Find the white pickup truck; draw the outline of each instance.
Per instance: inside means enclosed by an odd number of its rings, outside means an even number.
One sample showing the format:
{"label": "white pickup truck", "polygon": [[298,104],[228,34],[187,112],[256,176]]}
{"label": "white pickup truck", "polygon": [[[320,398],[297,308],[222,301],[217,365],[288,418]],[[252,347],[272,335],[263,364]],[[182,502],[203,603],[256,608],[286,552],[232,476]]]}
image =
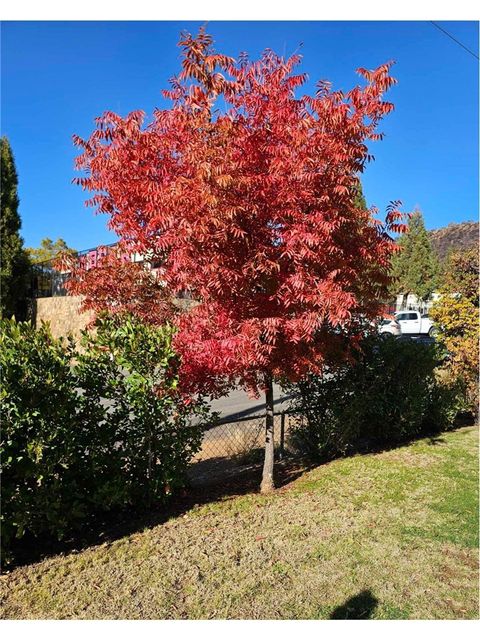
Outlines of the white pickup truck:
{"label": "white pickup truck", "polygon": [[434,325],[427,315],[421,315],[419,311],[408,310],[406,311],[402,311],[395,314],[395,319],[400,325],[402,335],[409,334],[415,334],[419,335],[422,334],[432,336],[434,335],[435,331]]}

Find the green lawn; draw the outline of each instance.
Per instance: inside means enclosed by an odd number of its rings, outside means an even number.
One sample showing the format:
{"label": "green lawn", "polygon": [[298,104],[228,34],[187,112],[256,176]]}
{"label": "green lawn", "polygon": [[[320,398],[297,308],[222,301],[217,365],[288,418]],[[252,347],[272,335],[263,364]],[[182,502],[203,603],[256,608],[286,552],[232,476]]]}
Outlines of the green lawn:
{"label": "green lawn", "polygon": [[269,497],[253,494],[231,497],[194,508],[157,526],[74,554],[56,556],[30,566],[19,568],[1,577],[2,618],[85,618],[92,619],[233,618],[276,619],[366,617],[377,619],[457,619],[478,617],[478,429],[469,427],[383,453],[351,457],[315,468]]}

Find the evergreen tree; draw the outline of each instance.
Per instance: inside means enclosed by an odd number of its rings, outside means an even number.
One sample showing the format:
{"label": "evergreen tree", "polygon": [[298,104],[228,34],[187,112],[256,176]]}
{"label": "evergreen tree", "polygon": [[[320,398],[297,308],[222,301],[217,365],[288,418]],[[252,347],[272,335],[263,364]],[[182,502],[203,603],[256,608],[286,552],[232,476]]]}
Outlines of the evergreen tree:
{"label": "evergreen tree", "polygon": [[27,254],[23,247],[23,240],[19,233],[21,222],[18,212],[19,201],[17,192],[18,182],[14,159],[10,145],[6,137],[2,137],[0,141],[1,163],[1,205],[0,228],[1,257],[0,274],[0,316],[5,317],[10,317],[14,315],[19,319],[23,319],[26,314],[26,297],[29,274],[29,262]]}
{"label": "evergreen tree", "polygon": [[392,293],[400,293],[406,295],[413,293],[421,300],[427,300],[436,287],[439,267],[437,259],[432,249],[421,211],[416,210],[412,216],[407,233],[401,236],[398,243],[402,250],[395,255],[392,260],[392,272],[396,279],[392,289]]}
{"label": "evergreen tree", "polygon": [[361,181],[359,179],[358,184],[357,191],[357,195],[355,201],[355,206],[356,206],[362,209],[367,209],[367,204],[364,195]]}

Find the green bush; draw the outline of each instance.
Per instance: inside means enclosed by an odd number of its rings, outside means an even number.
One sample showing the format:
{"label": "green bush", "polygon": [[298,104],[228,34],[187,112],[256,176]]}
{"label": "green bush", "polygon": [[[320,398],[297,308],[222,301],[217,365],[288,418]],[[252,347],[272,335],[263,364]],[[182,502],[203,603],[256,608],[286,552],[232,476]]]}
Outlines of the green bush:
{"label": "green bush", "polygon": [[105,318],[99,321],[94,335],[84,334],[82,347],[77,350],[72,340],[54,340],[46,326],[36,330],[28,323],[17,323],[13,320],[1,320],[0,362],[2,373],[1,405],[2,417],[1,451],[2,462],[2,550],[7,560],[13,538],[20,538],[27,532],[36,535],[45,533],[61,538],[75,529],[86,526],[90,518],[109,509],[162,501],[184,482],[184,472],[191,457],[200,447],[203,425],[209,416],[208,408],[202,398],[186,398],[177,391],[176,358],[171,346],[172,328],[146,326],[130,317],[119,320]]}
{"label": "green bush", "polygon": [[97,448],[90,451],[89,460],[94,475],[102,474],[102,494],[96,497],[100,504],[121,504],[131,501],[148,502],[170,493],[184,483],[184,472],[190,459],[200,449],[204,423],[212,416],[204,399],[181,396],[177,389],[176,356],[171,346],[173,330],[170,326],[153,327],[132,319],[105,318],[98,321],[96,336],[84,335],[83,349],[75,369],[79,386],[95,407],[100,407],[100,398],[107,407],[102,409],[104,436],[93,443]]}
{"label": "green bush", "polygon": [[293,411],[298,412],[300,419],[291,434],[291,442],[296,449],[317,461],[326,460],[372,446],[401,442],[420,435],[452,427],[457,411],[457,389],[440,384],[436,375],[436,369],[441,358],[438,348],[434,345],[396,339],[389,336],[370,336],[365,338],[354,362],[346,363],[322,376],[312,376],[287,388],[295,397],[292,404]]}
{"label": "green bush", "polygon": [[1,446],[2,472],[2,547],[4,551],[9,547],[12,537],[21,537],[26,530],[37,532],[54,524],[61,536],[65,528],[65,520],[71,517],[68,511],[77,512],[76,497],[78,491],[71,491],[72,483],[65,478],[80,461],[76,462],[73,439],[78,431],[76,383],[70,365],[74,350],[73,345],[53,339],[45,326],[36,331],[27,323],[3,320],[1,324],[0,362],[2,375],[0,396],[2,420]]}

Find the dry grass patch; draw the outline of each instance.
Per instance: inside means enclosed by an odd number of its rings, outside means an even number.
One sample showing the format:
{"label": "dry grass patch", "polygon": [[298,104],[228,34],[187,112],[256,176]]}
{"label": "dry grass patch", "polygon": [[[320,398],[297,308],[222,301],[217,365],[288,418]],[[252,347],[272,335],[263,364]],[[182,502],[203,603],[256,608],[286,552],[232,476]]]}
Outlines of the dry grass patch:
{"label": "dry grass patch", "polygon": [[57,556],[1,577],[3,618],[155,618],[225,618],[284,619],[340,617],[403,618],[474,618],[478,616],[478,486],[477,429],[469,428],[446,434],[440,444],[430,444],[428,439],[390,452],[339,460],[312,470],[287,487],[268,497],[252,494],[203,505],[153,528],[75,554]]}

